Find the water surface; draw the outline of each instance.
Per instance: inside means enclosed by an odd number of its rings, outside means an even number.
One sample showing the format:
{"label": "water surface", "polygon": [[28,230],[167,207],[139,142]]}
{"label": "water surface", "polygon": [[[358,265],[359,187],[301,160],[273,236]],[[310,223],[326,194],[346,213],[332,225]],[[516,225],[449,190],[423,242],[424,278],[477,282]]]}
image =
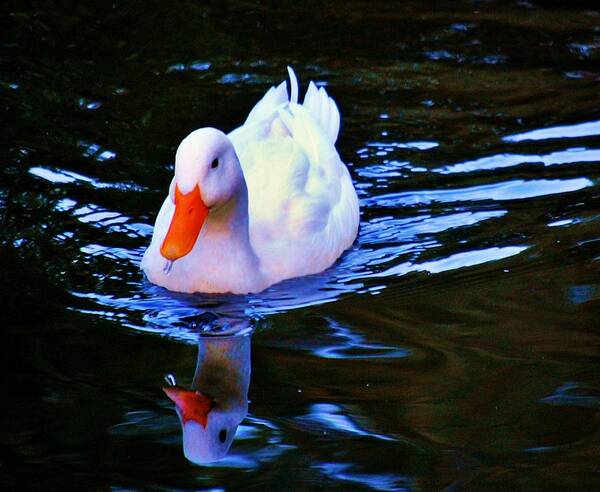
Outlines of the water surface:
{"label": "water surface", "polygon": [[[593,489],[600,486],[600,370],[600,187],[600,12],[593,1],[560,8],[554,3],[439,2],[435,4],[370,2],[284,3],[116,2],[101,6],[9,2],[2,46],[1,104],[5,109],[0,186],[0,229],[4,344],[0,482],[8,488],[281,489],[283,483],[307,490],[319,487],[365,490],[514,489]],[[286,281],[254,296],[173,295],[144,281],[138,265],[173,172],[174,152],[181,138],[200,125],[234,129],[267,89],[285,78],[288,63],[295,68],[304,91],[310,79],[326,87],[341,109],[343,123],[337,146],[355,182],[362,210],[359,239],[333,267],[319,275]],[[252,331],[252,369],[248,412],[225,459],[209,466],[192,465],[183,456],[179,419],[161,389],[164,374],[173,373],[180,384],[191,386],[202,333]]]}

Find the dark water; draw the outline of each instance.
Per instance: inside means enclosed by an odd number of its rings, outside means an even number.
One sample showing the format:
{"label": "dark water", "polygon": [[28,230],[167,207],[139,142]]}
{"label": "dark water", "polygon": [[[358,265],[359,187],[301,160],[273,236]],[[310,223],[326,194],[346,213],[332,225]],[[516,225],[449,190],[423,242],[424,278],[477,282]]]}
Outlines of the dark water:
{"label": "dark water", "polygon": [[[600,489],[600,9],[596,3],[480,2],[309,2],[300,6],[293,2],[108,2],[100,8],[65,2],[13,2],[4,3],[1,84],[3,119],[0,189],[3,400],[0,410],[0,483],[3,488],[269,490],[325,488],[379,490]],[[362,207],[360,234],[354,248],[322,275],[286,282],[256,296],[177,296],[145,283],[137,266],[172,174],[175,148],[189,130],[208,125],[233,130],[268,87],[284,79],[287,63],[295,68],[305,89],[310,78],[326,86],[341,108],[343,124],[338,146],[356,184]],[[208,466],[192,465],[182,455],[179,420],[161,389],[164,374],[172,372],[183,386],[192,384],[200,333],[223,328],[231,331],[253,327],[249,411],[225,460]]]}

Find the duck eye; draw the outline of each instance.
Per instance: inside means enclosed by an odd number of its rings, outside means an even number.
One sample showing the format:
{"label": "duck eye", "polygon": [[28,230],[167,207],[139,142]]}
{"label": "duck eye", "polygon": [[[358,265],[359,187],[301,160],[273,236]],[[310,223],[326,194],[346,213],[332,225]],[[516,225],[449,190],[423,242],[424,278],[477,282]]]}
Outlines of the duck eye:
{"label": "duck eye", "polygon": [[226,429],[221,429],[219,433],[219,439],[221,443],[223,443],[225,442],[227,437],[227,433]]}
{"label": "duck eye", "polygon": [[215,158],[212,162],[211,164],[211,168],[213,169],[218,167],[219,163],[218,159]]}

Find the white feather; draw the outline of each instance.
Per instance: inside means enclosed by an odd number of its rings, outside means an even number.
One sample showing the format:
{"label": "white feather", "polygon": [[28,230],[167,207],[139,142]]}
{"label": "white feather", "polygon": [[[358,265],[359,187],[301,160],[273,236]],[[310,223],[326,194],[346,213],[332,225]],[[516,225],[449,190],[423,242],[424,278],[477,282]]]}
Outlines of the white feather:
{"label": "white feather", "polygon": [[298,81],[294,71],[289,65],[287,68],[290,79],[290,84],[291,88],[290,90],[291,94],[290,97],[290,102],[296,104],[297,104],[298,100]]}
{"label": "white feather", "polygon": [[320,102],[320,117],[319,121],[320,125],[323,130],[327,131],[329,122],[329,98],[324,88],[322,86],[319,90]]}
{"label": "white feather", "polygon": [[303,106],[309,111],[316,121],[319,121],[320,114],[319,109],[319,103],[318,90],[314,82],[310,81],[308,89],[305,95]]}
{"label": "white feather", "polygon": [[329,97],[326,91],[323,87],[317,89],[316,85],[311,80],[304,99],[303,105],[327,135],[331,143],[335,143],[339,132],[340,124],[340,116],[338,108],[333,99]]}
{"label": "white feather", "polygon": [[271,87],[263,97],[252,109],[244,123],[244,126],[258,123],[272,114],[278,106],[287,102],[288,100],[288,96],[285,82],[283,82],[276,87]]}
{"label": "white feather", "polygon": [[337,106],[335,102],[332,98],[329,98],[330,109],[330,113],[329,128],[327,129],[331,142],[336,143],[339,132],[340,126],[340,114]]}

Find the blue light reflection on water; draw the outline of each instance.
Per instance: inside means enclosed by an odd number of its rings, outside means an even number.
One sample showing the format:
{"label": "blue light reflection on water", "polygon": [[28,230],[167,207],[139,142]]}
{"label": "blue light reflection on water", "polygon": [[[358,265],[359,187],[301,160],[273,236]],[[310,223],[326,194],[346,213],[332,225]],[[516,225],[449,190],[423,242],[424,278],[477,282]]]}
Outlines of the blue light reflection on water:
{"label": "blue light reflection on water", "polygon": [[600,159],[600,149],[590,149],[579,147],[553,152],[549,154],[541,155],[511,154],[501,154],[461,163],[444,166],[433,170],[442,174],[464,173],[469,172],[486,171],[516,166],[527,163],[543,163],[544,166],[550,166],[560,164],[580,163],[589,162],[598,162]]}
{"label": "blue light reflection on water", "polygon": [[373,490],[384,491],[407,491],[414,490],[414,478],[391,473],[387,474],[374,474],[357,472],[351,464],[329,462],[315,464],[314,467],[328,477],[333,480],[345,482],[349,484],[359,484],[367,487]]}
{"label": "blue light reflection on water", "polygon": [[138,192],[143,191],[143,187],[129,183],[108,183],[97,180],[69,170],[54,169],[54,170],[39,166],[34,166],[29,169],[29,173],[37,177],[42,178],[55,184],[85,183],[90,185],[97,189],[111,188],[125,191]]}
{"label": "blue light reflection on water", "polygon": [[575,382],[566,382],[559,387],[552,395],[543,398],[539,401],[544,404],[556,406],[576,406],[583,407],[600,408],[600,396],[589,394],[589,389],[581,386]]}
{"label": "blue light reflection on water", "polygon": [[310,406],[306,415],[299,416],[294,419],[297,424],[307,428],[312,432],[321,434],[326,433],[335,433],[329,438],[352,437],[366,437],[378,440],[387,441],[395,441],[396,437],[369,431],[361,426],[356,420],[348,415],[348,412],[338,405],[326,403],[318,403]]}
{"label": "blue light reflection on water", "polygon": [[363,336],[353,332],[348,328],[343,326],[333,319],[328,319],[328,323],[331,330],[331,337],[335,342],[328,343],[313,349],[312,353],[317,356],[329,359],[359,359],[402,358],[410,355],[410,350],[405,348],[389,346],[371,342],[366,342]]}
{"label": "blue light reflection on water", "polygon": [[586,178],[571,178],[573,179],[531,180],[515,180],[466,188],[438,190],[428,190],[387,194],[366,199],[362,202],[370,206],[393,208],[398,207],[424,205],[434,202],[444,203],[481,201],[488,200],[502,201],[507,200],[516,200],[570,192],[593,186],[593,182]]}
{"label": "blue light reflection on water", "polygon": [[378,277],[385,277],[395,275],[403,275],[410,272],[423,271],[434,273],[439,273],[462,268],[474,266],[493,261],[498,261],[521,253],[527,249],[527,246],[512,246],[500,248],[496,247],[479,250],[457,253],[443,259],[425,262],[421,264],[406,263],[400,264],[374,275]]}
{"label": "blue light reflection on water", "polygon": [[503,141],[513,143],[531,140],[544,140],[551,139],[574,138],[593,136],[600,135],[600,121],[594,121],[590,122],[580,123],[571,125],[557,126],[534,130],[523,133],[503,137]]}

